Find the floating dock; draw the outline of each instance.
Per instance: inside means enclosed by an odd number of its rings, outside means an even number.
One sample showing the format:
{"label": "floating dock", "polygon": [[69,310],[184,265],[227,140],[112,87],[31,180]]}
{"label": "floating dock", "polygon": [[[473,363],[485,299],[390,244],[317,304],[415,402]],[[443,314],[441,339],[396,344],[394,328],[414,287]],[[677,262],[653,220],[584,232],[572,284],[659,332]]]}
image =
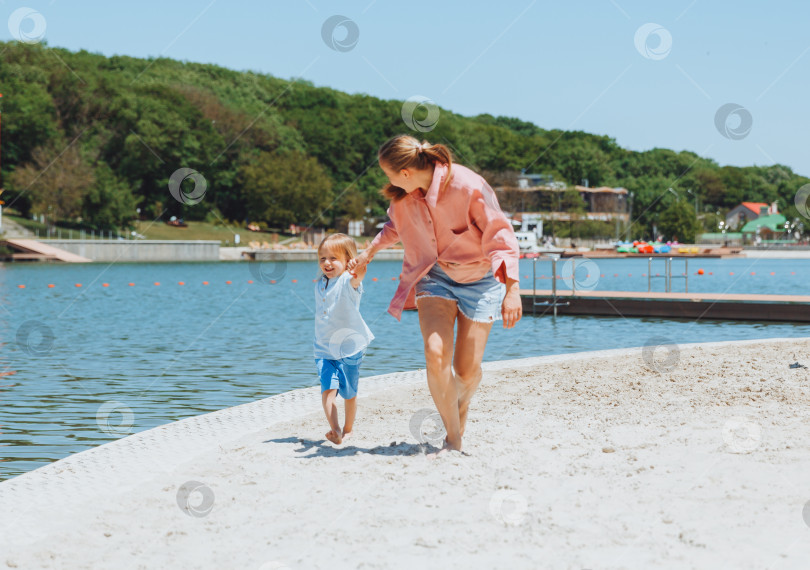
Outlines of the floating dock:
{"label": "floating dock", "polygon": [[556,291],[556,298],[552,290],[530,290],[521,290],[524,315],[542,316],[556,313],[560,315],[586,315],[591,316],[680,318],[698,320],[733,320],[795,322],[805,323],[810,322],[810,296],[750,294],[636,292],[618,291]]}

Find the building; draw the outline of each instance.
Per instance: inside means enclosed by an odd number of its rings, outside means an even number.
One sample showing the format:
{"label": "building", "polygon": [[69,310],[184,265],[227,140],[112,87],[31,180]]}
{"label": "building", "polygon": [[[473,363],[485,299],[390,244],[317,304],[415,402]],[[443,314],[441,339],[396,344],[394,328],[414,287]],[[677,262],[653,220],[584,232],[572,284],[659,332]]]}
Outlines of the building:
{"label": "building", "polygon": [[778,214],[777,204],[774,201],[770,206],[766,203],[756,202],[744,202],[739,205],[728,212],[726,216],[726,227],[730,229],[739,229],[747,223],[764,215],[771,215]]}
{"label": "building", "polygon": [[779,240],[786,232],[785,228],[786,218],[780,214],[767,215],[760,216],[744,225],[741,231],[745,240],[749,242]]}
{"label": "building", "polygon": [[[582,219],[606,221],[618,220],[629,222],[630,211],[629,192],[624,188],[574,186],[569,188],[562,182],[552,182],[542,185],[527,185],[541,175],[520,175],[517,186],[503,186],[495,188],[502,210],[513,212],[536,212],[545,220],[569,221],[576,219]],[[566,212],[561,206],[563,194],[569,190],[576,190],[582,198],[585,212],[580,214]]]}

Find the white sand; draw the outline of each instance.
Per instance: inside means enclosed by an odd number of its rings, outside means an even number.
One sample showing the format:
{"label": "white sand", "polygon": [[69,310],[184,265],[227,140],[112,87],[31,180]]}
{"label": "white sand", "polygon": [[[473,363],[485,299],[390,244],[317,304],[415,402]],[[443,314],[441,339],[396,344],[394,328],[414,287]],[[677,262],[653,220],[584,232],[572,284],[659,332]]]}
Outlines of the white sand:
{"label": "white sand", "polygon": [[[465,441],[466,456],[454,452],[430,461],[408,429],[416,411],[433,407],[422,373],[362,380],[359,412],[354,438],[338,448],[323,439],[327,427],[315,388],[281,400],[288,413],[266,400],[144,432],[67,459],[0,484],[0,567],[35,568],[511,568],[807,568],[810,563],[809,507],[810,440],[806,418],[810,396],[810,368],[788,369],[795,360],[810,366],[810,338],[679,346],[679,354],[655,351],[656,367],[671,365],[671,371],[651,371],[639,349],[547,357],[490,364],[473,405]],[[212,506],[205,516],[190,516],[178,506],[178,489],[189,480],[205,486],[188,497],[192,510]],[[311,408],[309,415],[268,425],[275,418],[294,416]]]}

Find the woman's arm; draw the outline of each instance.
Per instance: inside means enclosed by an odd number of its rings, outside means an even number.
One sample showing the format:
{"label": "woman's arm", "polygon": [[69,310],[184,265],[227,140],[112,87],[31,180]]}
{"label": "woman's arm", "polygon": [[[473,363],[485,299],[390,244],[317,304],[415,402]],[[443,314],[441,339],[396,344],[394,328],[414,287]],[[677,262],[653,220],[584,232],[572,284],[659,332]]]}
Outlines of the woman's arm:
{"label": "woman's arm", "polygon": [[470,206],[470,215],[474,223],[482,233],[482,252],[491,262],[493,275],[500,281],[507,284],[509,280],[519,281],[519,247],[512,226],[500,208],[493,190],[484,182],[483,187],[473,193]]}
{"label": "woman's arm", "polygon": [[470,214],[475,224],[482,233],[482,252],[490,259],[493,275],[506,285],[506,293],[502,305],[503,328],[512,328],[522,318],[522,303],[519,290],[519,247],[512,226],[500,208],[493,190],[484,182],[481,190],[474,193],[471,201]]}
{"label": "woman's arm", "polygon": [[[370,245],[356,258],[349,261],[347,268],[355,275],[354,269],[359,266],[364,267],[370,262],[379,250],[384,249],[393,245],[399,241],[399,236],[395,226],[393,220],[389,219],[385,224],[380,232],[375,237]],[[391,214],[391,209],[389,206],[388,213],[390,218]]]}

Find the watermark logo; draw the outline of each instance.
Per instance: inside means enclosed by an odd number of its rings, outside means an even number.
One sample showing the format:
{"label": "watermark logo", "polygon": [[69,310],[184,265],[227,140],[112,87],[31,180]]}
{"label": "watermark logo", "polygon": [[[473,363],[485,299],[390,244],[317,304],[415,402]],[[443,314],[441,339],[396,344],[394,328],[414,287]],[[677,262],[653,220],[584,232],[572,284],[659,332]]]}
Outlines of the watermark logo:
{"label": "watermark logo", "polygon": [[21,7],[14,11],[8,19],[8,28],[11,35],[15,40],[25,43],[32,44],[39,43],[44,37],[47,25],[44,16],[36,10],[26,7]]}
{"label": "watermark logo", "polygon": [[55,336],[52,328],[42,322],[33,320],[23,322],[17,330],[16,337],[16,342],[22,351],[31,356],[39,357],[47,355],[53,349]]}
{"label": "watermark logo", "polygon": [[176,497],[177,503],[181,510],[189,516],[200,518],[207,516],[213,508],[214,502],[214,493],[209,487],[200,482],[191,480],[184,483],[178,489]]}
{"label": "watermark logo", "polygon": [[269,561],[271,562],[266,562],[261,565],[258,570],[291,570],[291,568],[286,564],[282,562],[278,561]]}
{"label": "watermark logo", "polygon": [[810,501],[807,501],[804,505],[802,511],[802,517],[805,523],[809,528],[810,526]]}
{"label": "watermark logo", "polygon": [[414,413],[410,420],[409,425],[410,431],[414,438],[421,444],[429,444],[438,447],[443,445],[446,433],[440,414],[435,409],[423,408]]}
{"label": "watermark logo", "polygon": [[321,35],[324,42],[330,49],[340,52],[348,52],[355,48],[359,39],[359,27],[355,22],[346,16],[338,15],[334,15],[329,18],[322,24]]}
{"label": "watermark logo", "polygon": [[[193,205],[201,202],[207,190],[207,182],[203,175],[195,170],[188,168],[180,168],[170,176],[168,184],[169,190],[173,198],[182,204]],[[184,192],[181,186],[186,179],[191,179],[194,183],[194,188],[189,192]]]}
{"label": "watermark logo", "polygon": [[522,524],[525,519],[527,511],[527,499],[520,493],[514,490],[502,489],[498,489],[493,495],[490,500],[489,508],[492,515],[499,523],[511,526],[516,526]]}
{"label": "watermark logo", "polygon": [[287,272],[287,259],[278,259],[280,260],[260,261],[251,261],[247,263],[251,274],[259,283],[270,284],[277,280],[283,279]]}
{"label": "watermark logo", "polygon": [[795,205],[800,214],[804,217],[810,219],[810,184],[805,184],[797,190],[794,200]]}
{"label": "watermark logo", "polygon": [[642,359],[645,364],[650,370],[661,373],[669,372],[675,368],[679,361],[680,355],[679,349],[677,345],[666,338],[662,337],[652,337],[647,342],[642,349]]}
{"label": "watermark logo", "polygon": [[366,337],[361,332],[351,328],[341,328],[331,335],[329,341],[329,353],[336,359],[341,359],[356,354],[364,348],[366,343]]}
{"label": "watermark logo", "polygon": [[106,402],[100,406],[97,412],[96,419],[98,425],[102,431],[110,435],[117,435],[122,436],[130,433],[134,422],[134,415],[131,409],[120,402],[113,401]]}
{"label": "watermark logo", "polygon": [[439,107],[429,98],[419,95],[414,95],[406,100],[403,104],[401,110],[401,116],[406,125],[411,129],[420,132],[428,132],[433,130],[437,125],[439,119],[440,111]]}
{"label": "watermark logo", "polygon": [[735,103],[728,103],[723,105],[717,110],[714,120],[717,131],[723,136],[731,140],[740,140],[745,138],[751,131],[753,120],[751,113],[744,107]]}
{"label": "watermark logo", "polygon": [[723,439],[731,452],[744,454],[749,453],[757,448],[761,441],[761,428],[758,423],[750,421],[743,417],[733,417],[724,423],[723,432]]}
{"label": "watermark logo", "polygon": [[672,47],[672,37],[669,31],[659,24],[653,23],[646,23],[638,28],[635,34],[634,40],[636,49],[643,57],[653,60],[661,60],[668,56]]}
{"label": "watermark logo", "polygon": [[563,265],[562,270],[562,274],[563,280],[567,287],[578,290],[593,290],[597,287],[600,277],[600,270],[598,265],[595,261],[585,258],[568,258]]}

